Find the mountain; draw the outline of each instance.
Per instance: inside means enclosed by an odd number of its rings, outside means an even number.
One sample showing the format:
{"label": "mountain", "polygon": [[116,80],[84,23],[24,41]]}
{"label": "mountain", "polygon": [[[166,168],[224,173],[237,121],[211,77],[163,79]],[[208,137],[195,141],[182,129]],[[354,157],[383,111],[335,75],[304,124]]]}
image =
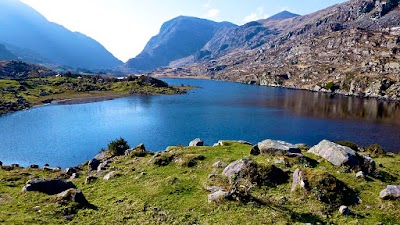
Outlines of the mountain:
{"label": "mountain", "polygon": [[[50,22],[44,17],[32,8],[18,0],[0,0],[0,42],[10,49],[14,49],[13,53],[23,60],[31,61],[29,59],[40,58],[41,63],[50,64],[56,64],[68,66],[76,68],[86,68],[90,69],[101,68],[108,68],[120,65],[122,62],[117,59],[100,44],[91,38],[77,32],[72,32],[60,25]],[[25,54],[29,52],[28,56]]]}
{"label": "mountain", "polygon": [[268,18],[265,20],[279,20],[291,18],[296,17],[301,15],[299,15],[291,12],[284,10],[286,11],[283,11]]}
{"label": "mountain", "polygon": [[17,58],[14,54],[9,51],[4,45],[0,44],[0,60],[16,60]]}
{"label": "mountain", "polygon": [[[340,4],[338,4],[308,15],[278,20],[261,20],[253,23],[275,32],[267,35],[261,35],[253,40],[264,44],[252,49],[246,48],[236,48],[213,59],[190,64],[183,68],[179,68],[189,74],[210,77],[216,79],[271,86],[277,86],[367,97],[374,97],[392,100],[400,100],[400,8],[398,4],[399,0],[376,1],[372,0],[353,0]],[[230,36],[226,38],[235,39]]]}
{"label": "mountain", "polygon": [[198,51],[220,30],[227,27],[237,27],[233,23],[223,22],[218,23],[213,21],[192,17],[180,16],[164,23],[161,28],[159,34],[151,38],[141,53],[136,57],[130,60],[125,64],[128,68],[139,71],[145,71],[154,69],[163,66],[168,66],[170,62],[192,55]]}

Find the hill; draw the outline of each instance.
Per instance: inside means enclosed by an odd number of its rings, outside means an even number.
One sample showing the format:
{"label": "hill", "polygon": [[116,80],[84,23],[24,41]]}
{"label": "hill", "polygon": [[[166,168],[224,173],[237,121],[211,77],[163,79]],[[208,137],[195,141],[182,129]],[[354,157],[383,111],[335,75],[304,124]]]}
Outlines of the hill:
{"label": "hill", "polygon": [[226,22],[217,23],[209,20],[192,17],[180,16],[164,23],[161,28],[159,34],[151,38],[141,53],[137,56],[126,63],[126,67],[132,70],[141,71],[148,71],[160,67],[169,65],[169,63],[175,60],[187,57],[197,52],[220,30],[227,27],[235,27],[236,25]]}
{"label": "hill", "polygon": [[0,60],[16,60],[17,58],[14,54],[9,51],[4,45],[0,44]]}
{"label": "hill", "polygon": [[[85,68],[92,69],[109,68],[117,66],[123,63],[117,59],[100,44],[93,39],[83,34],[76,32],[72,32],[60,25],[50,22],[44,17],[32,8],[18,0],[2,0],[0,3],[0,28],[0,43],[3,43],[15,55],[22,60],[35,63],[39,61],[42,63],[68,66],[76,68]],[[39,60],[34,59],[39,57]]]}

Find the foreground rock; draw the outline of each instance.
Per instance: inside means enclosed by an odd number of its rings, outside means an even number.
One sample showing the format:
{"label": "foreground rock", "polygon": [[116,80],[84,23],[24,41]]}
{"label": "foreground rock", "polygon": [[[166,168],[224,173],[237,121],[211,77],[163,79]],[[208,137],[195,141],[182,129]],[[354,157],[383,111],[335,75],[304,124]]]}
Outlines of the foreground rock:
{"label": "foreground rock", "polygon": [[89,171],[90,170],[97,170],[98,167],[101,162],[97,159],[95,158],[94,158],[88,162]]}
{"label": "foreground rock", "polygon": [[321,157],[338,167],[343,166],[347,166],[354,167],[359,165],[359,162],[357,154],[355,151],[348,147],[337,144],[333,142],[331,142],[327,140],[323,140],[318,144],[312,147],[308,152]]}
{"label": "foreground rock", "polygon": [[88,202],[82,192],[78,189],[74,188],[71,188],[58,194],[56,200],[59,201],[63,200],[66,201],[70,201],[79,203],[84,204],[88,203]]}
{"label": "foreground rock", "polygon": [[390,199],[394,200],[396,199],[400,199],[400,186],[394,185],[388,185],[387,187],[380,192],[379,197],[382,199],[386,200]]}
{"label": "foreground rock", "polygon": [[344,205],[342,205],[341,207],[340,205],[339,212],[341,215],[349,215],[350,213],[350,211],[348,207]]}
{"label": "foreground rock", "polygon": [[230,196],[229,192],[223,191],[224,190],[219,190],[215,192],[208,195],[208,203],[212,203],[213,202],[219,203],[223,201],[229,197]]}
{"label": "foreground rock", "polygon": [[[277,156],[296,154],[301,153],[301,151],[297,145],[295,145],[282,141],[268,139],[258,143],[257,147],[258,147],[259,154],[267,154]],[[257,149],[253,147],[252,152],[252,154],[257,154]]]}
{"label": "foreground rock", "polygon": [[195,139],[189,143],[189,147],[202,146],[204,146],[204,141],[199,138],[197,138]]}
{"label": "foreground rock", "polygon": [[291,189],[292,192],[295,191],[295,190],[298,186],[302,188],[307,188],[307,183],[308,183],[305,177],[304,172],[298,168],[294,171],[293,178]]}
{"label": "foreground rock", "polygon": [[125,153],[125,155],[135,157],[141,157],[146,156],[147,153],[144,144],[140,144],[134,148],[126,150]]}
{"label": "foreground rock", "polygon": [[60,179],[47,180],[41,179],[34,179],[29,181],[28,181],[22,191],[36,191],[52,195],[60,193],[71,188],[76,188],[76,186],[71,182],[67,181],[63,181]]}

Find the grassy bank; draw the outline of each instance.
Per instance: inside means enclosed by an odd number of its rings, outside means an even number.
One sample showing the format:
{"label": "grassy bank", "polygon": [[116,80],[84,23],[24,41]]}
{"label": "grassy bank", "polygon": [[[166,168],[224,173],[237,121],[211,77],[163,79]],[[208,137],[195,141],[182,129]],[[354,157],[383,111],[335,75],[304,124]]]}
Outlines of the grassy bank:
{"label": "grassy bank", "polygon": [[177,94],[184,93],[191,87],[186,87],[180,86],[176,87],[168,86],[165,82],[152,78],[143,76],[137,77],[132,76],[127,79],[121,80],[111,77],[71,75],[65,76],[55,76],[43,78],[31,78],[16,80],[0,79],[0,114],[5,113],[12,112],[29,108],[33,106],[68,99],[87,99],[98,100],[103,98],[114,98],[132,95],[146,95],[169,94]]}
{"label": "grassy bank", "polygon": [[[363,179],[355,178],[355,172],[345,171],[316,156],[302,151],[311,165],[286,156],[250,155],[251,145],[230,142],[218,147],[170,147],[168,151],[156,157],[148,152],[143,158],[134,155],[114,157],[105,171],[97,172],[90,172],[99,178],[86,185],[85,180],[88,175],[88,163],[79,166],[79,177],[72,181],[84,194],[91,206],[80,206],[76,203],[55,201],[55,196],[34,192],[21,193],[21,189],[28,180],[34,178],[53,178],[57,177],[68,178],[64,172],[51,172],[40,169],[4,168],[0,171],[0,223],[9,224],[302,224],[306,223],[317,224],[397,224],[400,220],[399,212],[400,208],[399,200],[381,200],[378,193],[389,184],[398,184],[400,167],[400,156],[391,153],[384,156],[375,157],[379,172],[382,176],[373,177],[369,176]],[[221,174],[224,167],[213,165],[218,161],[228,163],[250,156],[256,163],[265,167],[273,165],[283,170],[289,177],[285,182],[272,185],[248,185],[253,198],[248,201],[230,200],[208,203],[206,187],[212,185],[227,185]],[[319,200],[316,191],[297,190],[291,193],[292,175],[296,168],[301,168],[308,172],[319,171],[314,174],[330,174],[342,182],[358,196],[360,201],[349,206],[351,214],[347,216],[340,215],[337,206]],[[116,175],[109,180],[103,180],[103,176],[113,170]]]}

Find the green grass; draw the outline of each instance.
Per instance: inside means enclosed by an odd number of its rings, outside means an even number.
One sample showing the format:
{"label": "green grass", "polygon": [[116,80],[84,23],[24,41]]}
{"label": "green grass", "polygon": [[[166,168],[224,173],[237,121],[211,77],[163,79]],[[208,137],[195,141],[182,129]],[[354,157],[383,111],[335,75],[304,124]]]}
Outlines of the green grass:
{"label": "green grass", "polygon": [[[255,196],[268,204],[262,205],[252,202],[246,203],[234,201],[226,201],[220,204],[207,203],[208,192],[204,189],[209,181],[208,174],[220,174],[224,168],[213,168],[212,164],[219,160],[229,163],[235,160],[248,157],[251,146],[234,143],[227,146],[211,147],[177,147],[169,152],[185,159],[201,156],[205,156],[205,160],[198,160],[195,166],[189,167],[184,163],[171,162],[168,166],[157,166],[149,162],[152,156],[140,157],[129,157],[121,156],[115,157],[110,167],[122,175],[105,182],[101,177],[90,184],[83,184],[87,174],[87,165],[79,173],[80,177],[72,181],[82,191],[90,203],[96,207],[79,209],[76,214],[72,214],[71,221],[63,218],[64,212],[75,208],[74,204],[64,205],[55,202],[55,197],[33,192],[21,193],[22,186],[32,177],[51,178],[59,176],[61,172],[45,172],[41,170],[19,169],[8,171],[0,170],[0,223],[13,224],[195,224],[300,224],[309,222],[315,224],[316,222],[338,224],[375,224],[379,222],[386,224],[396,224],[400,219],[398,212],[400,208],[399,201],[384,201],[379,198],[379,192],[388,184],[397,184],[394,180],[383,181],[369,177],[365,180],[356,179],[354,173],[338,173],[339,169],[315,156],[306,154],[310,158],[321,161],[316,168],[310,169],[325,171],[333,175],[358,193],[363,202],[350,206],[352,215],[346,217],[339,215],[337,209],[329,210],[327,204],[319,202],[312,193],[299,190],[292,193],[290,189],[292,172],[301,165],[289,158],[287,164],[278,164],[280,168],[291,173],[288,182],[274,187],[254,187],[252,191]],[[397,154],[375,159],[384,166],[378,169],[392,175],[395,179],[399,180],[400,158]],[[261,155],[253,158],[257,163],[265,165],[272,165],[275,158]],[[34,206],[40,206],[40,213],[33,210]]]}

